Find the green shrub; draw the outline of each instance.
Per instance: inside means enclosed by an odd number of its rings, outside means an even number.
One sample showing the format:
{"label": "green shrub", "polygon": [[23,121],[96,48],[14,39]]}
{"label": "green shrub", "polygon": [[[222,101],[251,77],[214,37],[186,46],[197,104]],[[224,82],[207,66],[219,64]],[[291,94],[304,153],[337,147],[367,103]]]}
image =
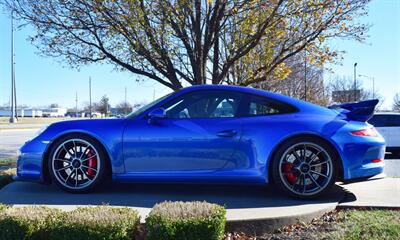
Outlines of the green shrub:
{"label": "green shrub", "polygon": [[49,230],[52,226],[60,211],[55,209],[51,209],[46,207],[40,206],[33,206],[31,207],[16,207],[4,208],[0,213],[0,239],[14,240],[31,239],[48,239]]}
{"label": "green shrub", "polygon": [[187,240],[218,240],[223,238],[224,231],[226,220],[225,216],[226,212],[224,208],[218,205],[205,202],[165,202],[155,205],[146,220],[146,225],[149,240]]}
{"label": "green shrub", "polygon": [[2,211],[8,208],[8,206],[0,203],[0,211]]}
{"label": "green shrub", "polygon": [[12,176],[12,175],[2,173],[1,171],[0,173],[0,189],[2,188],[13,181]]}
{"label": "green shrub", "polygon": [[127,208],[116,208],[104,206],[97,207],[83,207],[70,212],[66,212],[59,220],[57,225],[51,230],[50,239],[59,240],[67,240],[71,239],[78,240],[89,239],[94,240],[98,239],[107,240],[115,239],[116,240],[133,239],[135,229],[139,223],[140,219],[137,211]]}

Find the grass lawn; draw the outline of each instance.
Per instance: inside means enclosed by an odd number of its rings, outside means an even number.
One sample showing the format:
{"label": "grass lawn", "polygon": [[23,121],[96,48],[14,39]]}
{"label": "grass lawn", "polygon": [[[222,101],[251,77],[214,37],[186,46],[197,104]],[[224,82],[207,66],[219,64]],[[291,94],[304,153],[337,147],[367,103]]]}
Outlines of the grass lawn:
{"label": "grass lawn", "polygon": [[400,239],[400,211],[388,210],[350,210],[339,212],[339,220],[333,231],[325,235],[326,236],[333,239],[346,239],[351,240],[366,239]]}
{"label": "grass lawn", "polygon": [[334,211],[326,214],[320,218],[313,220],[310,224],[302,223],[284,227],[272,233],[268,233],[262,236],[253,237],[238,233],[226,233],[224,240],[268,240],[272,239],[277,240],[305,239],[348,240],[395,240],[400,239],[400,210],[341,210],[339,211]]}
{"label": "grass lawn", "polygon": [[[16,124],[49,124],[55,122],[66,120],[70,120],[72,118],[34,118],[27,117],[23,118],[18,118],[18,123]],[[0,117],[0,124],[8,124],[9,122],[9,118],[7,117]]]}

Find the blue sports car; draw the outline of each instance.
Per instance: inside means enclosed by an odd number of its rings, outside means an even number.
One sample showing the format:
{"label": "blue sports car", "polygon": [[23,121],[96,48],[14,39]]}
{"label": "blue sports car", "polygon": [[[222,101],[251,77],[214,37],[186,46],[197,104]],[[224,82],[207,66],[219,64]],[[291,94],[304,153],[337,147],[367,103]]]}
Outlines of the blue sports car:
{"label": "blue sports car", "polygon": [[20,149],[17,172],[18,179],[27,181],[54,182],[63,189],[72,192],[87,192],[102,184],[104,180],[111,179],[116,182],[197,183],[263,184],[272,183],[285,192],[299,198],[311,198],[324,194],[335,181],[362,180],[383,172],[385,147],[385,142],[373,126],[366,122],[371,116],[378,101],[374,100],[345,104],[327,108],[266,91],[245,87],[218,85],[205,85],[185,88],[165,96],[151,103],[122,119],[77,120],[65,121],[52,124],[42,131]]}

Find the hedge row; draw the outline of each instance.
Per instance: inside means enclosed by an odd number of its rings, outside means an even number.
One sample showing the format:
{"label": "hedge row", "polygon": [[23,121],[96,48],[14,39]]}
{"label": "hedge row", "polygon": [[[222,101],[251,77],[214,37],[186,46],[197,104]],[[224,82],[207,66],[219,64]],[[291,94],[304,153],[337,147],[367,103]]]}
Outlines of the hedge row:
{"label": "hedge row", "polygon": [[70,212],[66,212],[41,206],[32,206],[34,207],[6,208],[0,211],[0,239],[16,240],[27,239],[53,239],[57,240],[72,239],[78,240],[89,239],[133,239],[134,228],[139,224],[139,216],[137,212],[128,208],[114,208],[105,206],[80,208]]}
{"label": "hedge row", "polygon": [[[88,239],[119,239],[123,240],[128,239],[134,239],[134,234],[140,222],[140,218],[137,211],[127,208],[118,208],[106,206],[79,208],[73,211],[67,212],[41,206],[12,208],[0,204],[0,239],[16,240],[27,239],[33,240],[46,239],[64,240],[69,239],[79,240]],[[226,222],[225,215],[225,209],[219,205],[202,202],[165,202],[160,204],[156,204],[146,219],[147,239],[165,240],[172,239],[177,240],[184,239],[213,240],[222,239]]]}
{"label": "hedge row", "polygon": [[218,205],[204,202],[163,202],[165,203],[156,204],[146,219],[146,224],[149,240],[166,240],[185,239],[190,240],[194,239],[199,240],[218,240],[223,238],[226,220],[225,216],[226,212],[224,208]]}

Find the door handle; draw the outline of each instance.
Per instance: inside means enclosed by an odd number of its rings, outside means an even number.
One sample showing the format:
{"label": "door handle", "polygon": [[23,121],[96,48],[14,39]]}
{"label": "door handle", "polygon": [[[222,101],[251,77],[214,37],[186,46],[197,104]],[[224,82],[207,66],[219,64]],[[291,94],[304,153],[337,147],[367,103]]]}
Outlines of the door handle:
{"label": "door handle", "polygon": [[217,136],[222,137],[232,137],[236,135],[237,133],[237,131],[233,130],[224,130],[219,132],[218,131]]}

